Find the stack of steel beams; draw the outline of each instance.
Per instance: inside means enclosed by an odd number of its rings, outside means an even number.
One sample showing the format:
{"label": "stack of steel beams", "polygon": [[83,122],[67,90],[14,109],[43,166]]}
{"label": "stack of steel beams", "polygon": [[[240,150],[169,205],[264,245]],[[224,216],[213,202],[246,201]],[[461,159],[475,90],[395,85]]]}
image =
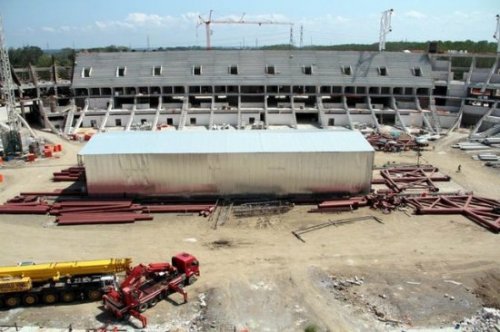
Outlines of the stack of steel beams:
{"label": "stack of steel beams", "polygon": [[75,166],[74,167],[70,167],[66,169],[64,169],[59,172],[54,172],[53,175],[53,181],[55,182],[68,181],[74,182],[79,181],[84,179],[85,171],[85,167]]}

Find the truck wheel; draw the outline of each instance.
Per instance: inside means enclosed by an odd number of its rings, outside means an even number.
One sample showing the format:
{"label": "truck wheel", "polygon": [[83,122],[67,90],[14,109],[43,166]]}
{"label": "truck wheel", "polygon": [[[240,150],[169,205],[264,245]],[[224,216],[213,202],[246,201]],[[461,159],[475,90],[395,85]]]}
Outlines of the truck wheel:
{"label": "truck wheel", "polygon": [[73,302],[75,300],[75,296],[74,292],[71,291],[61,292],[61,301],[67,303]]}
{"label": "truck wheel", "polygon": [[57,302],[57,295],[53,293],[46,293],[42,295],[42,299],[45,304],[53,304]]}
{"label": "truck wheel", "polygon": [[148,302],[149,307],[153,307],[157,305],[156,304],[159,302],[159,298],[157,297],[156,297],[152,299]]}
{"label": "truck wheel", "polygon": [[19,297],[17,296],[7,296],[4,301],[5,305],[10,308],[14,308],[20,305],[21,302]]}
{"label": "truck wheel", "polygon": [[148,308],[148,303],[143,303],[138,306],[138,311],[141,313],[145,312]]}
{"label": "truck wheel", "polygon": [[122,321],[128,321],[131,315],[127,313],[124,313],[119,319]]}
{"label": "truck wheel", "polygon": [[87,300],[92,301],[96,301],[101,300],[102,296],[102,292],[96,289],[90,289],[92,290],[88,290],[86,293]]}
{"label": "truck wheel", "polygon": [[36,304],[38,302],[38,298],[37,295],[33,294],[26,294],[23,298],[23,303],[28,306]]}
{"label": "truck wheel", "polygon": [[190,285],[194,284],[197,280],[197,279],[195,275],[191,275],[186,281],[186,285]]}

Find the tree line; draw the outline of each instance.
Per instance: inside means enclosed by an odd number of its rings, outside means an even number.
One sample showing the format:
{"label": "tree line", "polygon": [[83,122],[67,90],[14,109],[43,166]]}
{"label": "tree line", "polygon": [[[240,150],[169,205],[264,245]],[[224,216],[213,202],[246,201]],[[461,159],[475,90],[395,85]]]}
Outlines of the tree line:
{"label": "tree line", "polygon": [[[61,66],[72,66],[77,52],[108,52],[147,51],[143,49],[137,50],[122,46],[110,45],[110,46],[76,50],[71,48],[65,48],[58,50],[45,51],[36,46],[26,46],[19,48],[10,48],[8,51],[11,64],[14,67],[25,67],[30,64],[39,67],[46,67],[51,66],[54,62]],[[459,51],[466,51],[469,53],[492,53],[496,52],[496,43],[485,41],[476,41],[467,40],[463,41],[437,41],[437,51],[440,53],[445,53],[450,50]],[[314,50],[362,51],[378,51],[378,46],[377,42],[372,44],[353,44],[331,45],[312,45],[304,47],[301,49]],[[399,41],[399,42],[386,42],[386,51],[402,51],[406,50],[415,51],[427,51],[429,42],[415,42]],[[247,49],[278,50],[300,49],[292,45],[286,44],[273,45],[256,48],[244,48]],[[148,51],[181,50],[199,50],[204,48],[197,46],[190,47],[162,47]],[[238,48],[220,48],[214,47],[214,49],[240,49]]]}

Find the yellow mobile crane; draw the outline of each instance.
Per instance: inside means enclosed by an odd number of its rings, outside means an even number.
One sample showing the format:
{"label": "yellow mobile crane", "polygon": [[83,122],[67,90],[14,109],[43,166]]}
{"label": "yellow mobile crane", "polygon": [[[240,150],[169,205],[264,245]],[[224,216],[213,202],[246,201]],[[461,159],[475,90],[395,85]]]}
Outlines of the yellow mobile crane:
{"label": "yellow mobile crane", "polygon": [[105,288],[114,285],[117,273],[130,270],[131,258],[115,258],[113,259],[45,263],[41,264],[25,263],[14,266],[0,267],[0,306],[11,308],[24,304],[29,306],[39,303],[52,304],[58,302],[70,303],[76,300],[99,301]]}

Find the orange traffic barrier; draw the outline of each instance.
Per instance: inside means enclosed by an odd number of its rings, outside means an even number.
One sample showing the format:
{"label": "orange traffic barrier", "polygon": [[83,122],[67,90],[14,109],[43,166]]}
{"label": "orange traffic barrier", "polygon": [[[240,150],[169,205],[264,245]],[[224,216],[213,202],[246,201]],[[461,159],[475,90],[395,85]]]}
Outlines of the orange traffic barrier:
{"label": "orange traffic barrier", "polygon": [[50,149],[45,149],[44,151],[44,155],[47,159],[48,158],[52,157],[52,150]]}
{"label": "orange traffic barrier", "polygon": [[0,183],[3,182],[4,178],[3,174],[0,174]]}

